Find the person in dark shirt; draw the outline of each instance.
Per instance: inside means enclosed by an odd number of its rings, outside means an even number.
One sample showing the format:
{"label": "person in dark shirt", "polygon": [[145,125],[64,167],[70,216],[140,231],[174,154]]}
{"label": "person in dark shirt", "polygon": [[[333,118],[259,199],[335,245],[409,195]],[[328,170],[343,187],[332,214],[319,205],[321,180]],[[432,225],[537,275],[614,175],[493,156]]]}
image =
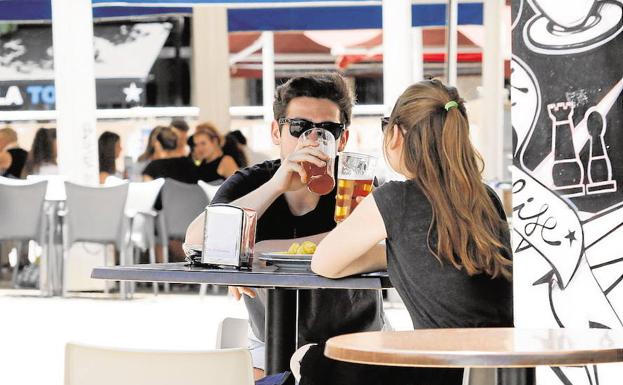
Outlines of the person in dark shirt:
{"label": "person in dark shirt", "polygon": [[12,178],[19,178],[22,176],[22,172],[28,156],[28,152],[18,146],[18,140],[17,133],[12,129],[8,127],[0,129],[0,171],[2,176]]}
{"label": "person in dark shirt", "polygon": [[186,146],[188,137],[189,127],[185,120],[179,118],[171,120],[170,126],[173,131],[176,135],[178,139],[177,142],[176,149],[174,153],[176,157],[184,157],[188,155]]}
{"label": "person in dark shirt", "polygon": [[184,156],[182,157],[176,156],[178,149],[177,143],[178,138],[174,131],[169,127],[161,127],[156,137],[156,147],[161,150],[162,158],[151,161],[143,171],[143,180],[148,181],[159,178],[171,178],[181,182],[190,184],[197,183],[198,179],[198,174],[196,167],[188,157]]}
{"label": "person in dark shirt", "polygon": [[193,158],[203,160],[198,166],[199,178],[206,182],[212,182],[226,179],[235,173],[240,167],[232,156],[225,154],[222,148],[223,138],[212,124],[208,123],[202,123],[197,126],[195,134],[192,136],[194,145],[193,150]]}
{"label": "person in dark shirt", "polygon": [[[390,166],[407,179],[403,182],[388,182],[366,197],[348,217],[320,243],[312,259],[312,271],[333,278],[369,271],[387,268],[390,279],[405,304],[415,328],[513,327],[510,237],[504,210],[494,192],[482,183],[480,158],[469,141],[469,127],[465,107],[455,88],[445,86],[437,80],[425,80],[409,87],[397,101],[390,117],[384,121],[384,150]],[[361,384],[372,384],[374,379],[384,378],[383,384],[399,383],[435,385],[461,385],[462,372],[455,369],[412,369],[401,371],[408,374],[409,381],[389,381],[383,376],[370,375]],[[320,372],[317,367],[301,367],[301,373],[314,377],[314,383],[333,384],[323,373],[333,370],[326,364]],[[367,255],[366,251],[385,238],[388,256]],[[395,369],[366,367],[342,363],[369,372],[395,374]],[[316,358],[322,362],[321,351],[315,350]],[[312,383],[301,381],[301,385]]]}
{"label": "person in dark shirt", "polygon": [[[255,252],[274,250],[286,250],[291,243],[306,240],[318,242],[325,234],[336,226],[333,218],[336,190],[321,196],[306,189],[306,174],[300,163],[308,160],[321,168],[329,158],[309,143],[299,143],[298,138],[305,129],[320,125],[331,130],[336,138],[338,152],[344,148],[348,139],[353,99],[351,91],[340,75],[331,73],[295,77],[277,88],[273,107],[275,120],[271,124],[272,141],[280,147],[280,159],[264,162],[237,172],[224,183],[213,199],[213,203],[228,203],[256,210],[259,217],[256,235],[257,242]],[[343,333],[378,330],[382,329],[384,322],[380,293],[376,291],[356,290],[300,290],[298,308],[298,345],[322,342],[329,338]],[[262,377],[264,365],[261,347],[265,337],[265,289],[230,288],[230,292],[239,300],[243,293],[254,337],[261,343],[252,345],[252,353],[256,377]],[[186,244],[201,244],[204,219],[202,214],[189,227],[186,237]]]}

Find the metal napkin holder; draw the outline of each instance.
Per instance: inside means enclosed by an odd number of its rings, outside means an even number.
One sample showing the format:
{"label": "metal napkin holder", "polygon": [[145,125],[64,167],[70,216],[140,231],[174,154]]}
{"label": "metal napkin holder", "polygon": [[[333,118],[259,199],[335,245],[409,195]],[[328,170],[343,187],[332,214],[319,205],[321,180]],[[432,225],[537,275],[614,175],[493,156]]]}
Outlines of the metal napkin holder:
{"label": "metal napkin holder", "polygon": [[257,220],[257,214],[255,210],[242,208],[236,206],[224,204],[214,204],[206,207],[205,214],[205,224],[203,236],[203,251],[201,255],[201,264],[223,267],[232,267],[238,269],[250,269],[253,261]]}

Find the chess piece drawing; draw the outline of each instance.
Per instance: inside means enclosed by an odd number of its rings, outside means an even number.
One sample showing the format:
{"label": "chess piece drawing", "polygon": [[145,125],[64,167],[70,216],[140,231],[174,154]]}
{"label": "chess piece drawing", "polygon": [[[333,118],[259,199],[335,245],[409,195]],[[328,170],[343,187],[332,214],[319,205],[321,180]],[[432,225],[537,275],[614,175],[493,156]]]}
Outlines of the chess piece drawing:
{"label": "chess piece drawing", "polygon": [[606,119],[596,109],[592,108],[586,112],[587,129],[590,136],[589,158],[587,171],[589,183],[586,186],[586,194],[588,195],[609,192],[613,192],[617,190],[616,181],[612,180],[612,169],[611,162],[607,154],[604,136],[606,129]]}
{"label": "chess piece drawing", "polygon": [[574,104],[570,102],[561,102],[547,105],[549,117],[552,121],[552,151],[554,154],[554,160],[552,168],[552,176],[555,190],[561,195],[568,197],[580,196],[585,194],[585,188],[583,184],[584,178],[584,169],[575,151],[573,141],[573,131],[574,125],[573,120]]}

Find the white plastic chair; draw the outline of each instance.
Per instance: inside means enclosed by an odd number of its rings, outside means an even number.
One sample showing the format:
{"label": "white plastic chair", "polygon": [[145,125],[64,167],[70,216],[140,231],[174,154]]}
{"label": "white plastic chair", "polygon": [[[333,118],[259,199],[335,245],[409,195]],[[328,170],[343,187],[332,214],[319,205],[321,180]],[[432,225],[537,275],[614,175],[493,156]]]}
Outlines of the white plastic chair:
{"label": "white plastic chair", "polygon": [[[62,214],[64,218],[63,237],[64,260],[66,261],[69,249],[74,242],[90,242],[104,244],[114,244],[119,253],[121,266],[129,264],[128,252],[129,220],[125,218],[124,211],[127,198],[128,188],[128,183],[111,187],[92,187],[66,182],[65,187],[67,195],[66,207]],[[120,282],[121,295],[125,300],[131,292],[131,285],[126,282]],[[63,283],[63,295],[66,296],[66,285]],[[64,270],[67,264],[63,263]],[[66,274],[62,274],[65,280]]]}
{"label": "white plastic chair", "polygon": [[49,248],[45,248],[46,222],[44,212],[44,198],[47,187],[47,182],[34,182],[0,177],[0,241],[6,240],[19,241],[16,245],[16,261],[13,267],[12,287],[18,287],[17,280],[20,263],[22,241],[35,240],[46,251],[42,258],[42,263],[48,263]]}
{"label": "white plastic chair", "polygon": [[248,336],[249,324],[247,319],[245,319],[226,317],[218,324],[216,343],[216,348],[221,349],[242,348],[248,346]]}
{"label": "white plastic chair", "polygon": [[[155,202],[165,180],[163,178],[159,178],[148,182],[130,182],[128,192],[125,209],[125,215],[130,219],[131,233],[130,241],[135,249],[148,250],[150,263],[156,263],[155,246],[155,218],[158,214],[153,208]],[[154,293],[158,294],[158,284],[153,282]]]}
{"label": "white plastic chair", "polygon": [[222,183],[216,184],[211,184],[201,180],[200,181],[199,179],[198,184],[204,191],[209,201],[212,201],[218,190],[221,186]]}
{"label": "white plastic chair", "polygon": [[169,385],[173,384],[194,385],[254,385],[251,355],[247,349],[231,349],[207,351],[164,351],[132,350],[98,347],[68,343],[65,350],[65,385],[102,385],[121,384],[144,385]]}
{"label": "white plastic chair", "polygon": [[62,175],[27,175],[27,181],[48,181],[48,185],[45,198],[46,201],[66,201],[66,196],[65,187],[64,182],[68,179]]}

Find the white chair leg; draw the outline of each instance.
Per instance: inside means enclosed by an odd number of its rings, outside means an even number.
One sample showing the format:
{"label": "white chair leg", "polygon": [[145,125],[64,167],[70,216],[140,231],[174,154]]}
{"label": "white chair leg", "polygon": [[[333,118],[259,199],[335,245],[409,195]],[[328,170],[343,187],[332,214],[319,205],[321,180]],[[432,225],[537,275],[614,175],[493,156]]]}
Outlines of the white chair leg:
{"label": "white chair leg", "polygon": [[[120,293],[123,300],[129,299],[129,287],[128,282],[124,281],[120,281]],[[124,266],[129,264],[127,262],[128,257],[126,248],[121,248],[120,253],[120,265]]]}
{"label": "white chair leg", "polygon": [[462,385],[470,385],[470,368],[468,367],[466,368],[464,368],[464,372],[463,376]]}
{"label": "white chair leg", "polygon": [[13,288],[17,288],[19,287],[18,283],[18,279],[19,269],[21,257],[21,241],[18,241],[14,249],[16,254],[16,259],[12,274],[12,286]]}
{"label": "white chair leg", "polygon": [[61,292],[63,297],[66,297],[68,292],[66,283],[67,271],[67,263],[69,252],[70,246],[67,241],[66,230],[63,233],[63,249],[62,256],[58,257],[55,262],[54,271],[54,276],[52,280],[54,289],[53,288],[53,292],[57,292],[57,285],[59,281],[61,285]]}
{"label": "white chair leg", "polygon": [[[162,247],[163,247],[163,262],[165,263],[169,263],[169,258],[168,239],[164,239]],[[167,293],[170,291],[170,285],[167,281],[164,284],[164,292]]]}
{"label": "white chair leg", "polygon": [[206,295],[207,294],[207,290],[208,286],[207,284],[200,284],[200,288],[199,295],[202,297]]}
{"label": "white chair leg", "polygon": [[[150,264],[155,264],[156,262],[155,245],[150,243],[149,248],[149,258]],[[154,295],[158,295],[158,282],[152,282],[153,290],[154,291]]]}

